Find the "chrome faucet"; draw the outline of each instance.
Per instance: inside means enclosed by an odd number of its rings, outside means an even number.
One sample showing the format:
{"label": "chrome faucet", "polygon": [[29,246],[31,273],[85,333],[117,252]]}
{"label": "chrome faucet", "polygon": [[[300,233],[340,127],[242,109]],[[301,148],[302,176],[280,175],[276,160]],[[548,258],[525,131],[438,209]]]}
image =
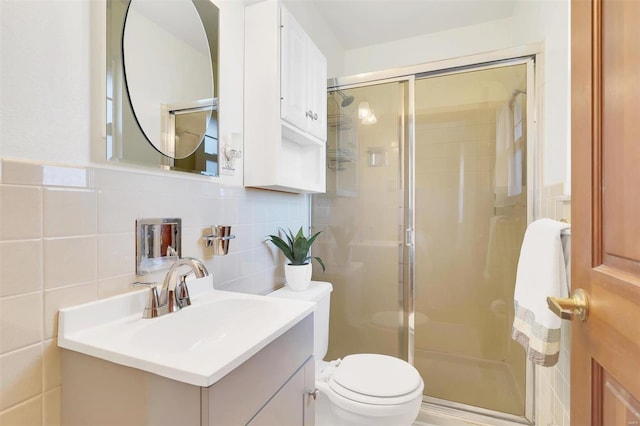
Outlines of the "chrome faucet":
{"label": "chrome faucet", "polygon": [[[143,314],[143,318],[152,318],[162,316],[169,313],[175,312],[191,304],[188,289],[185,278],[193,272],[198,279],[209,275],[208,271],[205,266],[200,260],[193,258],[187,257],[179,259],[171,266],[166,275],[159,296],[155,285],[148,285],[150,290],[149,300]],[[183,266],[191,267],[191,271],[185,274],[179,274],[178,269]],[[136,283],[139,285],[147,283]]]}

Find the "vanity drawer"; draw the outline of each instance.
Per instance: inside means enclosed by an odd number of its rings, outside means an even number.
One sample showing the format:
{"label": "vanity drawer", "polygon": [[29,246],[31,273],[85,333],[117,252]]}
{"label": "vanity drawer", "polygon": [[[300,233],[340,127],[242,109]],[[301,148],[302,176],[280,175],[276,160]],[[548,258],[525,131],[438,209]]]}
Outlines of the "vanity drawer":
{"label": "vanity drawer", "polygon": [[312,356],[281,389],[269,401],[250,422],[247,426],[267,426],[280,425],[311,426],[315,424],[315,402],[313,397],[309,391],[315,388],[315,364],[314,359]]}

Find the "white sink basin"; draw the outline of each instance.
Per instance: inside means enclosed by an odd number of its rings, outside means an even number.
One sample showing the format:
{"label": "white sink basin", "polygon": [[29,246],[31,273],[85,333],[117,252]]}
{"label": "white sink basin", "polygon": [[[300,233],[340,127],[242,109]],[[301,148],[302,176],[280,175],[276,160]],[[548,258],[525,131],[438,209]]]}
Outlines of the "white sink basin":
{"label": "white sink basin", "polygon": [[173,314],[142,322],[143,326],[130,336],[130,342],[132,346],[149,352],[156,356],[165,353],[182,353],[193,352],[207,349],[214,350],[216,345],[228,345],[237,343],[255,336],[257,329],[255,321],[260,321],[260,327],[271,327],[278,317],[278,307],[270,303],[264,298],[257,299],[237,298],[226,298],[222,300],[214,300],[204,304],[193,306]]}
{"label": "white sink basin", "polygon": [[72,350],[119,364],[136,368],[193,385],[206,387],[213,384],[285,332],[314,310],[314,303],[213,290],[211,276],[188,281],[192,305],[177,312],[152,319],[141,318],[148,290],[126,294],[70,308],[60,310],[58,346]]}

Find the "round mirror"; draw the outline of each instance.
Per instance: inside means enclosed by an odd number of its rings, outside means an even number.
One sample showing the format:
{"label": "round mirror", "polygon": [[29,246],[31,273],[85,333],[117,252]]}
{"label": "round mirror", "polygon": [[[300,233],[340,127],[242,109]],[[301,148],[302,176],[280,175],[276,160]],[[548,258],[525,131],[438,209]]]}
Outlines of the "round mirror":
{"label": "round mirror", "polygon": [[210,122],[211,111],[218,107],[214,95],[214,81],[212,61],[206,32],[199,14],[191,0],[160,1],[156,0],[131,0],[127,12],[124,25],[122,46],[125,83],[134,115],[142,131],[151,144],[161,153],[174,159],[183,159],[192,154],[202,142]]}

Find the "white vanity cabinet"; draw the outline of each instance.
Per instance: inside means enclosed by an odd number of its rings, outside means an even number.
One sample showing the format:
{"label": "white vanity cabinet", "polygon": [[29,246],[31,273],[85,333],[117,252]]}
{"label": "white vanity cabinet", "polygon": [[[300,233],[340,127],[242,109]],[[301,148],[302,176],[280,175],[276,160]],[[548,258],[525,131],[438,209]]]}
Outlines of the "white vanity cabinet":
{"label": "white vanity cabinet", "polygon": [[70,350],[62,350],[62,424],[69,426],[92,425],[150,426],[163,425],[205,426],[250,425],[257,426],[278,424],[283,426],[314,425],[314,399],[309,393],[315,386],[313,351],[313,314],[308,316],[218,381],[209,387],[201,387],[163,377],[137,369],[123,366]]}
{"label": "white vanity cabinet", "polygon": [[244,107],[244,186],[303,193],[325,192],[326,145],[327,129],[326,95],[327,68],[326,59],[290,13],[277,0],[268,0],[245,7],[245,84]]}

